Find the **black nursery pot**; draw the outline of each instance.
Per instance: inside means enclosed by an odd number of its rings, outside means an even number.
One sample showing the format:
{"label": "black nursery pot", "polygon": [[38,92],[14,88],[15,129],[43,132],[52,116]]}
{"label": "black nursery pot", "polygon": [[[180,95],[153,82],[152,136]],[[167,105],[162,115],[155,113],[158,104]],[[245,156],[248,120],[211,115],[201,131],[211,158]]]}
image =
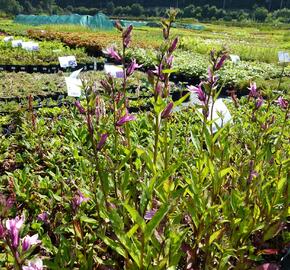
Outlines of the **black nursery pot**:
{"label": "black nursery pot", "polygon": [[94,70],[95,68],[94,67],[94,63],[89,63],[91,64],[87,64],[87,69],[90,70]]}
{"label": "black nursery pot", "polygon": [[97,65],[97,70],[101,71],[104,70],[104,62],[98,62]]}
{"label": "black nursery pot", "polygon": [[51,70],[49,66],[40,66],[40,72],[43,73],[51,73]]}
{"label": "black nursery pot", "polygon": [[22,65],[20,66],[19,67],[19,71],[23,72],[27,72],[27,66],[26,65]]}
{"label": "black nursery pot", "polygon": [[9,65],[11,66],[7,66],[7,71],[14,72],[18,72],[19,71],[19,67],[16,65]]}
{"label": "black nursery pot", "polygon": [[50,65],[50,69],[51,73],[57,73],[59,69],[59,66],[57,65]]}
{"label": "black nursery pot", "polygon": [[32,73],[37,72],[39,72],[39,66],[36,66],[30,65],[28,71],[28,72]]}

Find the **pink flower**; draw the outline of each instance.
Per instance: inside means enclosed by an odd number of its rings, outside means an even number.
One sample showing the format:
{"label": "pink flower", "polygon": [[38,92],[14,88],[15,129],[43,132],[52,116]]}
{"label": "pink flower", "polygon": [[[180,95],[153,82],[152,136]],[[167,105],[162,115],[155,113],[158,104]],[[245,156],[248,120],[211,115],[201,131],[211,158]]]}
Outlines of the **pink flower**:
{"label": "pink flower", "polygon": [[129,115],[127,112],[125,115],[118,120],[116,124],[117,126],[121,126],[128,122],[136,120],[136,117],[133,115]]}
{"label": "pink flower", "polygon": [[163,86],[161,82],[158,82],[155,88],[155,93],[158,97],[158,95],[161,96],[162,92],[162,88]]}
{"label": "pink flower", "polygon": [[259,96],[259,92],[257,91],[257,87],[255,82],[252,83],[251,81],[250,85],[251,86],[247,88],[250,90],[249,95],[249,97],[257,97]]}
{"label": "pink flower", "polygon": [[21,218],[17,216],[15,219],[10,219],[6,220],[6,228],[8,232],[8,234],[11,240],[13,248],[17,249],[19,242],[20,237],[19,234],[20,230],[24,223],[25,219],[24,215],[22,215]]}
{"label": "pink flower", "polygon": [[262,105],[264,101],[262,96],[259,96],[257,99],[255,106],[256,106],[256,109],[259,109]]}
{"label": "pink flower", "polygon": [[170,102],[162,112],[161,114],[161,118],[164,119],[168,118],[170,115],[172,111],[173,105],[174,105],[173,102]]}
{"label": "pink flower", "polygon": [[173,55],[170,55],[166,60],[167,65],[171,68],[173,63],[174,57]]}
{"label": "pink flower", "polygon": [[3,227],[2,222],[0,219],[0,239],[3,238],[4,238],[6,232],[4,226]]}
{"label": "pink flower", "polygon": [[28,266],[23,266],[22,269],[25,270],[43,270],[43,263],[41,259],[39,258],[35,259],[34,261],[30,261],[28,262]]}
{"label": "pink flower", "polygon": [[288,101],[281,96],[280,96],[277,101],[278,105],[283,109],[287,109],[289,104]]}
{"label": "pink flower", "polygon": [[103,52],[109,56],[117,61],[121,61],[122,59],[120,55],[118,53],[113,47],[110,47],[105,50]]}
{"label": "pink flower", "polygon": [[102,134],[99,141],[97,146],[97,150],[98,150],[100,151],[103,147],[106,142],[107,139],[109,135],[106,133],[107,134]]}
{"label": "pink flower", "polygon": [[133,29],[133,26],[131,25],[129,25],[127,29],[123,32],[122,37],[123,35],[123,44],[125,48],[126,46],[126,49],[129,45],[131,41],[131,33]]}
{"label": "pink flower", "polygon": [[84,196],[80,190],[78,190],[78,192],[74,197],[72,201],[72,206],[75,211],[83,202],[86,202],[90,199],[85,197]]}
{"label": "pink flower", "polygon": [[187,87],[189,91],[190,91],[197,94],[198,95],[198,99],[202,102],[205,103],[206,101],[206,96],[203,90],[202,89],[202,84],[204,83],[200,83],[198,86],[198,87],[193,86],[189,86]]}
{"label": "pink flower", "polygon": [[30,249],[32,247],[30,246],[36,245],[41,243],[40,239],[39,241],[38,238],[38,234],[34,234],[36,235],[30,236],[28,235],[23,238],[22,243],[22,249],[24,252]]}
{"label": "pink flower", "polygon": [[148,211],[145,213],[144,219],[147,220],[151,220],[157,211],[157,209],[153,209]]}
{"label": "pink flower", "polygon": [[225,53],[224,55],[221,56],[219,60],[216,64],[214,68],[216,69],[214,70],[219,70],[221,68],[228,57]]}
{"label": "pink flower", "polygon": [[164,81],[163,80],[165,79],[164,75],[162,71],[163,70],[163,66],[161,63],[159,66],[155,66],[155,70],[152,72],[158,75],[157,76],[161,79],[160,80]]}
{"label": "pink flower", "polygon": [[169,53],[172,53],[177,47],[178,41],[178,37],[176,37],[173,41],[169,49],[168,50]]}
{"label": "pink flower", "polygon": [[37,219],[43,222],[47,222],[48,218],[48,213],[46,212],[44,212],[40,214],[37,216]]}
{"label": "pink flower", "polygon": [[81,115],[82,114],[85,114],[86,112],[84,108],[81,104],[80,101],[76,101],[75,104],[75,105],[79,111]]}
{"label": "pink flower", "polygon": [[133,74],[135,70],[143,66],[144,65],[138,65],[136,61],[136,59],[133,59],[127,70],[127,76],[129,76]]}

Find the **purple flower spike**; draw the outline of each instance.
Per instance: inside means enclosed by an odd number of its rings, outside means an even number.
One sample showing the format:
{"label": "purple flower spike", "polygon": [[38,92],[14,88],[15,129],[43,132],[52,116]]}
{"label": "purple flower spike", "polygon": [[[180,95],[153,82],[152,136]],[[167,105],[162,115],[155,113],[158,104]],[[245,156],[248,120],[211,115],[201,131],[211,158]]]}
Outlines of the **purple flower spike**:
{"label": "purple flower spike", "polygon": [[278,105],[283,109],[287,109],[289,104],[288,101],[281,96],[280,96],[277,101]]}
{"label": "purple flower spike", "polygon": [[30,261],[28,262],[28,266],[23,266],[22,269],[25,270],[43,270],[43,263],[41,259],[39,258],[35,259],[34,261]]}
{"label": "purple flower spike", "polygon": [[136,59],[133,59],[127,70],[127,76],[131,76],[134,72],[135,70],[143,66],[144,65],[138,65],[136,61]]}
{"label": "purple flower spike", "polygon": [[80,190],[78,190],[78,192],[74,197],[72,201],[72,205],[74,210],[75,210],[84,202],[86,202],[90,199],[85,197],[84,196]]}
{"label": "purple flower spike", "polygon": [[6,228],[7,230],[12,243],[13,248],[17,249],[17,248],[19,244],[19,233],[24,223],[25,219],[24,215],[22,215],[21,218],[18,216],[14,219],[10,219],[6,220]]}
{"label": "purple flower spike", "polygon": [[198,86],[198,87],[193,86],[189,86],[187,87],[189,91],[197,94],[198,95],[198,99],[203,103],[205,104],[206,100],[206,96],[203,90],[202,89],[202,84],[204,83],[200,83]]}
{"label": "purple flower spike", "polygon": [[155,92],[158,97],[158,95],[161,96],[162,92],[162,88],[163,86],[161,82],[158,82],[155,88]]}
{"label": "purple flower spike", "polygon": [[167,65],[171,68],[173,63],[174,57],[173,55],[170,55],[166,60]]}
{"label": "purple flower spike", "polygon": [[75,105],[79,111],[81,115],[82,114],[85,114],[86,112],[86,111],[82,105],[81,105],[80,101],[76,101],[75,104]]}
{"label": "purple flower spike", "polygon": [[251,86],[247,88],[250,90],[249,95],[249,97],[257,97],[259,96],[259,92],[258,94],[256,83],[254,82],[252,83],[251,81],[250,85]]}
{"label": "purple flower spike", "polygon": [[256,106],[256,109],[258,109],[262,106],[264,101],[262,96],[259,96],[257,99],[255,106]]}
{"label": "purple flower spike", "polygon": [[222,55],[218,62],[217,62],[215,66],[215,70],[219,70],[221,68],[228,57],[225,53],[224,55]]}
{"label": "purple flower spike", "polygon": [[28,235],[24,237],[24,239],[22,241],[22,249],[24,252],[28,250],[34,245],[40,244],[41,242],[42,241],[38,240],[38,234],[34,234],[36,235],[30,236]]}
{"label": "purple flower spike", "polygon": [[170,115],[172,111],[174,103],[173,105],[173,102],[170,102],[162,112],[161,114],[161,118],[164,119],[168,118]]}
{"label": "purple flower spike", "polygon": [[107,139],[109,135],[106,133],[107,134],[102,134],[99,141],[97,146],[97,150],[100,151],[103,147],[106,142]]}
{"label": "purple flower spike", "polygon": [[178,37],[176,37],[173,41],[169,49],[168,50],[168,51],[170,54],[176,50],[178,42]]}
{"label": "purple flower spike", "polygon": [[113,47],[110,47],[106,49],[107,50],[102,51],[110,57],[116,60],[117,61],[121,61],[122,59],[120,55],[118,53]]}
{"label": "purple flower spike", "polygon": [[0,239],[3,238],[4,238],[6,232],[4,226],[3,227],[2,222],[0,219]]}
{"label": "purple flower spike", "polygon": [[136,120],[136,117],[133,115],[129,115],[127,112],[126,115],[125,115],[118,120],[116,124],[117,126],[121,126],[128,122]]}
{"label": "purple flower spike", "polygon": [[123,32],[123,43],[124,47],[126,47],[127,48],[131,42],[131,33],[133,29],[133,26],[131,25],[129,25],[127,29]]}
{"label": "purple flower spike", "polygon": [[147,220],[151,220],[157,211],[157,209],[153,209],[148,211],[145,213],[144,219]]}
{"label": "purple flower spike", "polygon": [[39,214],[37,217],[38,220],[43,222],[47,222],[48,220],[48,213],[46,212],[42,212],[44,213]]}

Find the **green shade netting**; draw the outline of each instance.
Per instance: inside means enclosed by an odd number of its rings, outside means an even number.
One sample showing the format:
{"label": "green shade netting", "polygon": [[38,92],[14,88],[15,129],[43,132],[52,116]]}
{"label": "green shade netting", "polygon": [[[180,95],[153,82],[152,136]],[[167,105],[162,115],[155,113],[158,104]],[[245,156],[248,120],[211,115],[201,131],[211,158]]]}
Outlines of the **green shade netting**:
{"label": "green shade netting", "polygon": [[17,15],[14,21],[15,23],[32,25],[55,24],[71,24],[80,25],[93,28],[108,29],[113,29],[113,24],[110,20],[105,14],[99,13],[94,16],[82,15],[75,14],[69,15],[54,15],[50,16],[32,15]]}

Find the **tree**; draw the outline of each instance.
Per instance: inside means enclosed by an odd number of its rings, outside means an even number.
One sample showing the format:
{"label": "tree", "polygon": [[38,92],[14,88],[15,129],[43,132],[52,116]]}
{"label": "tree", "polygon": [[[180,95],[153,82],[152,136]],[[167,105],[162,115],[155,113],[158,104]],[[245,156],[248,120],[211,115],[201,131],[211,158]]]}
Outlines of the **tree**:
{"label": "tree", "polygon": [[132,5],[131,8],[131,13],[132,15],[137,17],[142,15],[144,13],[144,9],[143,6],[138,3],[136,3]]}
{"label": "tree", "polygon": [[193,4],[190,5],[184,8],[183,13],[184,11],[183,17],[188,18],[190,18],[194,16],[194,8],[195,8]]}
{"label": "tree", "polygon": [[114,14],[115,5],[114,4],[112,1],[108,2],[106,5],[106,9],[108,14]]}
{"label": "tree", "polygon": [[258,7],[254,12],[254,16],[257,21],[264,22],[268,15],[268,10],[264,7]]}
{"label": "tree", "polygon": [[0,0],[0,6],[2,10],[9,14],[14,14],[12,15],[19,14],[22,12],[23,12],[23,8],[19,3],[18,1],[14,0]]}

